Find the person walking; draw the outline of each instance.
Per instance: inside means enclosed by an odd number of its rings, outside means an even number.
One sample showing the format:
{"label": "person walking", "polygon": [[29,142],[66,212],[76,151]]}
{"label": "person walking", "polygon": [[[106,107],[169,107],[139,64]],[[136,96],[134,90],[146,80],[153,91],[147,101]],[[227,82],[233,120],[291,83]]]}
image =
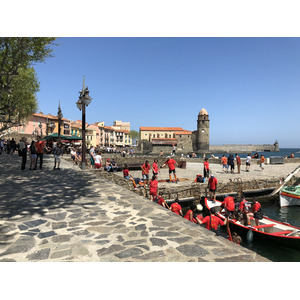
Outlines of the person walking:
{"label": "person walking", "polygon": [[250,152],[246,158],[246,172],[249,172],[250,171],[251,159],[251,154]]}
{"label": "person walking", "polygon": [[265,159],[263,155],[264,154],[261,154],[260,163],[260,167],[263,172],[264,168]]}
{"label": "person walking", "polygon": [[60,170],[61,156],[63,156],[63,152],[62,143],[59,141],[54,149],[54,153],[53,151],[54,157],[54,169],[53,167],[54,171],[56,169],[56,165],[57,165],[57,169]]}
{"label": "person walking", "polygon": [[172,179],[172,173],[173,173],[175,181],[177,184],[177,179],[175,167],[175,163],[178,167],[178,163],[173,159],[169,157],[168,156],[167,161],[160,167],[162,168],[166,165],[170,166],[169,167],[169,179],[171,183]]}
{"label": "person walking", "polygon": [[241,159],[238,154],[235,154],[236,158],[236,162],[238,171],[238,174],[240,174],[241,164]]}
{"label": "person walking", "polygon": [[224,154],[221,160],[223,169],[223,171],[226,173],[228,173],[228,169],[227,158]]}
{"label": "person walking", "polygon": [[22,137],[19,143],[20,156],[22,157],[21,170],[25,170],[26,163],[27,159],[27,147],[26,138],[24,137]]}

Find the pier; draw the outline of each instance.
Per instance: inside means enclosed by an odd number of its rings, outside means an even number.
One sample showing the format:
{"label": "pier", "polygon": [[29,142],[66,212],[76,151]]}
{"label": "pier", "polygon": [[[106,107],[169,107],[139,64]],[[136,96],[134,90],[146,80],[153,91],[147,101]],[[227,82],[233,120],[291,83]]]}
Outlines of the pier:
{"label": "pier", "polygon": [[138,194],[113,182],[106,177],[89,170],[83,171],[76,166],[69,160],[66,154],[62,160],[61,170],[53,170],[53,155],[45,155],[44,166],[42,170],[28,171],[28,165],[25,171],[20,170],[20,158],[16,155],[1,154],[0,159],[1,166],[0,179],[2,190],[0,197],[0,262],[57,261],[96,262],[148,262],[231,262],[235,261],[244,262],[256,262],[269,260],[254,252],[220,237],[200,226],[188,221]]}

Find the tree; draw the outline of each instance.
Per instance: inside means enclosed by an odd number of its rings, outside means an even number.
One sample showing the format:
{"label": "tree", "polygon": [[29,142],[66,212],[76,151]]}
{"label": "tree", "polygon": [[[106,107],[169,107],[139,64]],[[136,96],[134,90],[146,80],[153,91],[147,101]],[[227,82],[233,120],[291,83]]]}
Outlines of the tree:
{"label": "tree", "polygon": [[130,130],[129,135],[132,139],[136,139],[139,140],[140,138],[140,133],[134,130]]}
{"label": "tree", "polygon": [[42,38],[36,37],[32,38],[28,37],[15,37],[13,38],[5,37],[0,39],[0,121],[2,124],[0,132],[4,130],[17,125],[35,111],[37,107],[37,103],[35,94],[39,88],[36,75],[32,67],[33,63],[43,62],[47,58],[52,56],[53,51],[52,47],[54,43],[55,38]]}
{"label": "tree", "polygon": [[39,84],[35,70],[31,67],[26,69],[22,68],[19,69],[19,75],[13,78],[10,85],[13,92],[11,93],[3,93],[2,96],[1,106],[1,110],[5,112],[0,117],[2,124],[0,132],[5,130],[17,124],[21,124],[28,116],[35,112],[38,106],[37,103],[36,93],[39,91]]}

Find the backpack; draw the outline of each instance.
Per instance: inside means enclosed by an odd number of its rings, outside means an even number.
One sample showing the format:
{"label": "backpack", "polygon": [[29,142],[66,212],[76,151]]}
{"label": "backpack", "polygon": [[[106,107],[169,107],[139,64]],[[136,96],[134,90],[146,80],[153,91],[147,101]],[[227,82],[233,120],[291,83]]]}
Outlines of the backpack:
{"label": "backpack", "polygon": [[202,175],[196,175],[196,182],[204,183],[205,182],[205,178],[202,177]]}

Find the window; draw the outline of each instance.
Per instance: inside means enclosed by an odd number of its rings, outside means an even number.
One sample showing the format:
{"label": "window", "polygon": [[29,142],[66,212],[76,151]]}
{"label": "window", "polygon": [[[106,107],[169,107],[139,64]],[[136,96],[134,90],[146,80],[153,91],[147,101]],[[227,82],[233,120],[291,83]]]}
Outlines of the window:
{"label": "window", "polygon": [[169,137],[168,136],[166,132],[165,134],[165,138]]}
{"label": "window", "polygon": [[160,136],[158,132],[157,137],[158,139]]}
{"label": "window", "polygon": [[169,138],[171,138],[171,134],[169,134]]}
{"label": "window", "polygon": [[153,138],[155,138],[155,134],[153,134]]}

